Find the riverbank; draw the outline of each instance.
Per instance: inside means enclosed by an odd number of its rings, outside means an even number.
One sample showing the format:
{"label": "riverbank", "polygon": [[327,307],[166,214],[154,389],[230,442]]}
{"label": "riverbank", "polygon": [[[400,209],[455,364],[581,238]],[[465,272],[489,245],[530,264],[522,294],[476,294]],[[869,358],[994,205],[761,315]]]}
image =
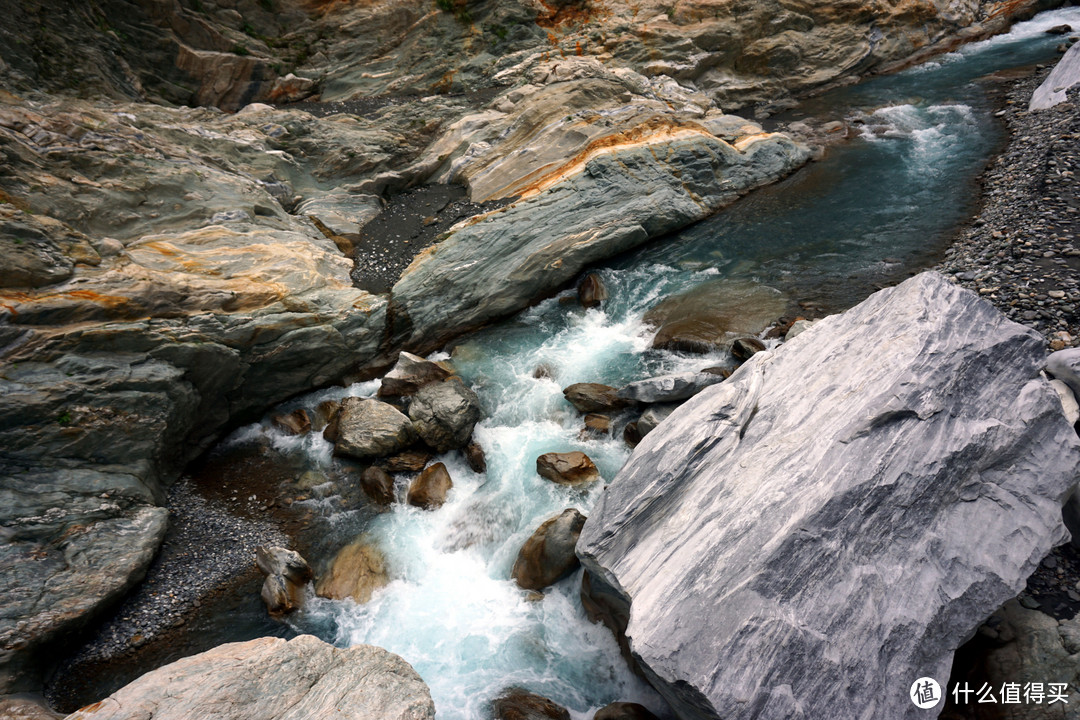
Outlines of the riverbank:
{"label": "riverbank", "polygon": [[998,113],[1009,131],[1008,143],[982,176],[982,207],[965,230],[961,232],[938,269],[995,304],[1007,316],[1044,334],[1051,350],[1080,345],[1080,252],[1076,240],[1080,219],[1080,200],[1075,173],[1080,164],[1080,115],[1076,93],[1070,93],[1068,100],[1046,111],[1029,112],[1027,108],[1031,95],[1052,69],[1044,67],[1012,84]]}

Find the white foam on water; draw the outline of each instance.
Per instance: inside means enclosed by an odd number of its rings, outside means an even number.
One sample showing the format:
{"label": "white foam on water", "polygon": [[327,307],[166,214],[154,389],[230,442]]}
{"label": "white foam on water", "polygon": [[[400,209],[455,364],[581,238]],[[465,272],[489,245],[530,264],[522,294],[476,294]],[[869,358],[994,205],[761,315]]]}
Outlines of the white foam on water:
{"label": "white foam on water", "polygon": [[1070,25],[1074,32],[1080,32],[1080,7],[1069,7],[1044,12],[1039,14],[1030,20],[1014,24],[1007,33],[1000,34],[985,40],[963,46],[955,53],[949,54],[962,54],[968,56],[1002,45],[1024,42],[1045,35],[1047,30],[1065,24]]}

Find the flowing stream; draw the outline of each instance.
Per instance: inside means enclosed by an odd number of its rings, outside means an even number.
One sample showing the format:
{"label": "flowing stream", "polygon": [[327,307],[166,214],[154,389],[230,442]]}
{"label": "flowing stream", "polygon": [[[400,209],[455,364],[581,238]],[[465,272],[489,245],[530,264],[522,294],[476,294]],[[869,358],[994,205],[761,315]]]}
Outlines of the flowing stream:
{"label": "flowing stream", "polygon": [[[1080,28],[1080,8],[1048,12],[1000,37],[961,49],[914,69],[835,92],[802,106],[801,113],[848,118],[858,136],[778,185],[757,192],[714,217],[610,262],[598,269],[612,297],[601,309],[583,310],[565,292],[487,330],[462,339],[451,353],[454,366],[481,397],[486,416],[474,433],[487,455],[487,473],[473,474],[457,452],[442,456],[455,482],[446,505],[430,513],[398,503],[387,513],[348,509],[327,496],[304,501],[319,519],[323,547],[330,552],[361,534],[385,554],[391,582],[364,605],[314,598],[290,622],[295,630],[315,634],[341,646],[367,642],[387,648],[407,659],[430,685],[440,720],[475,720],[486,717],[486,705],[506,687],[519,686],[549,697],[569,709],[576,720],[613,700],[638,701],[663,714],[664,703],[629,670],[607,628],[589,623],[579,601],[580,571],[535,599],[508,579],[519,547],[542,521],[571,506],[587,514],[602,490],[569,491],[535,475],[535,458],[544,452],[581,450],[591,457],[609,483],[630,453],[620,434],[629,417],[616,421],[610,437],[583,436],[581,416],[563,399],[562,388],[578,381],[615,385],[665,372],[700,369],[724,361],[720,356],[683,355],[650,349],[651,334],[641,318],[660,299],[710,281],[766,284],[786,294],[790,315],[807,308],[833,312],[858,302],[874,289],[933,263],[956,226],[974,211],[974,180],[1002,139],[981,75],[1055,58],[1060,38],[1043,32],[1064,22]],[[299,438],[284,436],[266,421],[236,431],[225,445],[266,442],[303,467],[332,470],[331,446],[316,433]],[[377,381],[319,392],[282,407],[313,407],[328,397],[375,395]]]}

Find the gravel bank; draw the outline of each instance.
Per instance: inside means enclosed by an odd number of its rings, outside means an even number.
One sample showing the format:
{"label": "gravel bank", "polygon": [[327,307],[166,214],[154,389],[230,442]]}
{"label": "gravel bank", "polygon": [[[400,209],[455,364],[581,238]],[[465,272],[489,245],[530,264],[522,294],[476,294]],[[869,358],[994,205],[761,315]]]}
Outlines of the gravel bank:
{"label": "gravel bank", "polygon": [[997,113],[1007,125],[1011,140],[983,176],[983,207],[947,253],[939,269],[995,304],[1010,318],[1042,332],[1052,350],[1080,344],[1080,249],[1076,240],[1080,219],[1080,202],[1076,172],[1080,171],[1080,119],[1077,96],[1071,92],[1067,101],[1046,111],[1027,112],[1027,105],[1033,91],[1051,71],[1042,67],[1033,75],[1015,82],[1006,95],[1004,108]]}

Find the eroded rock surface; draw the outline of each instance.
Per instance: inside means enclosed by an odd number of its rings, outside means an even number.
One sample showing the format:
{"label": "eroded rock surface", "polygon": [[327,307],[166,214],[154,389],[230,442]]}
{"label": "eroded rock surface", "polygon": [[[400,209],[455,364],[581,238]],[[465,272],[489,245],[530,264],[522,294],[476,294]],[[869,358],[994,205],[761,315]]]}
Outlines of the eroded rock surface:
{"label": "eroded rock surface", "polygon": [[175,662],[144,675],[107,698],[68,716],[72,720],[142,720],[151,716],[157,720],[188,720],[195,717],[210,720],[307,720],[324,716],[356,720],[432,720],[436,714],[429,690],[415,670],[400,657],[378,647],[363,644],[340,650],[308,634],[291,639],[261,638],[247,642],[227,644]]}
{"label": "eroded rock surface", "polygon": [[933,273],[924,273],[895,288],[881,291],[847,313],[826,318],[775,351],[756,354],[727,381],[692,398],[644,438],[585,523],[577,551],[588,572],[630,607],[626,634],[634,659],[682,718],[812,718],[846,716],[916,717],[919,713],[895,678],[948,677],[954,651],[995,610],[1017,593],[1050,548],[1066,540],[1060,505],[1080,471],[1080,441],[1062,417],[1057,397],[1040,373],[1045,358],[1041,336],[1004,318],[992,306]]}

